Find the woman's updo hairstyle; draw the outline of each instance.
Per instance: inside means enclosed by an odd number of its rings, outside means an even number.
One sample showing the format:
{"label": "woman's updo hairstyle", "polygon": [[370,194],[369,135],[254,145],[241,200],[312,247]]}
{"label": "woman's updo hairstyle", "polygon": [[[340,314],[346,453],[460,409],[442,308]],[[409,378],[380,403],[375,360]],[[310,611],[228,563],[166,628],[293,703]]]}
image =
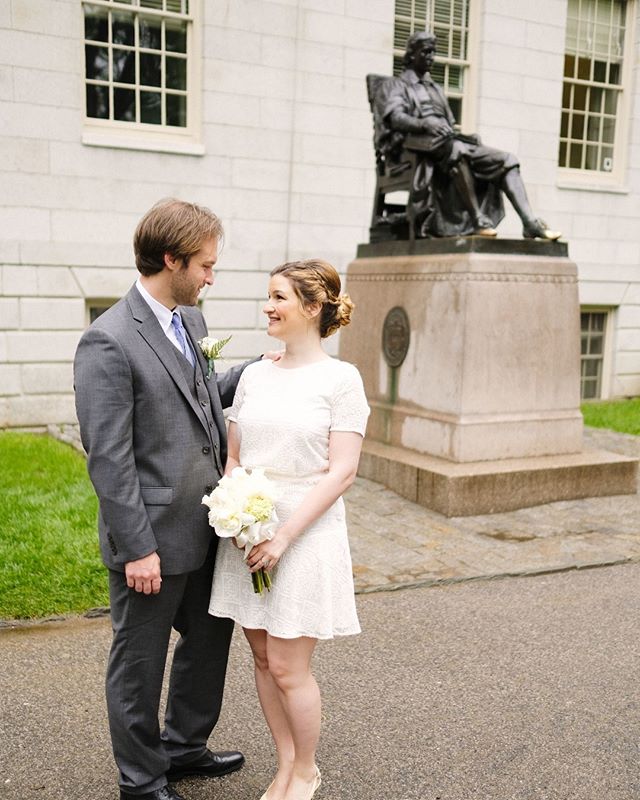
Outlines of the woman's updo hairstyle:
{"label": "woman's updo hairstyle", "polygon": [[326,338],[336,332],[341,326],[349,324],[354,305],[348,295],[340,293],[341,285],[339,276],[335,268],[326,261],[315,259],[288,262],[273,269],[270,276],[282,275],[290,281],[303,307],[320,303],[319,328],[321,338]]}

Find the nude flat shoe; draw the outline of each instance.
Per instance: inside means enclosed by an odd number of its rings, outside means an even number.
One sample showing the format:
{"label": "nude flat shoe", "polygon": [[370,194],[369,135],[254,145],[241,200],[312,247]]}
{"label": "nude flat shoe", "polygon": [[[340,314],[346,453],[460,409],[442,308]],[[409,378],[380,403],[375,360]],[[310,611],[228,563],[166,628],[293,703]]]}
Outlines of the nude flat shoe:
{"label": "nude flat shoe", "polygon": [[319,769],[316,765],[316,774],[309,794],[305,800],[312,800],[313,796],[321,784],[321,774]]}
{"label": "nude flat shoe", "polygon": [[269,791],[272,787],[276,781],[272,781],[272,782],[267,789],[263,794],[260,799],[261,800],[268,800],[268,795]]}

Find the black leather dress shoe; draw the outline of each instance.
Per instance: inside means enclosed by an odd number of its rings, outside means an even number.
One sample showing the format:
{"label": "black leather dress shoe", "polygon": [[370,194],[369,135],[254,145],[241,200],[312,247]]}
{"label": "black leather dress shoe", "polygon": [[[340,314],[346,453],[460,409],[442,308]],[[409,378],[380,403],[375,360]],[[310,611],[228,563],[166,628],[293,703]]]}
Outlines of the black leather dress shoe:
{"label": "black leather dress shoe", "polygon": [[120,790],[120,800],[185,800],[182,796],[177,793],[174,789],[167,785],[159,789],[147,793],[135,795]]}
{"label": "black leather dress shoe", "polygon": [[168,780],[173,782],[189,776],[219,777],[233,772],[241,768],[245,760],[243,754],[237,751],[212,752],[207,750],[203,756],[194,761],[179,765],[172,765],[166,774]]}

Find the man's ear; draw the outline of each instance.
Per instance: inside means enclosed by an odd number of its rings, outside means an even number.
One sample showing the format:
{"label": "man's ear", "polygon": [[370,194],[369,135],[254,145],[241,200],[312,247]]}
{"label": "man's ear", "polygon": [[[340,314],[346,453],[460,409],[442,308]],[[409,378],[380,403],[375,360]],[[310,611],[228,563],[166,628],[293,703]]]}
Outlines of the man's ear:
{"label": "man's ear", "polygon": [[165,252],[164,257],[164,266],[171,271],[176,271],[181,268],[182,260],[179,258],[175,258],[170,252]]}

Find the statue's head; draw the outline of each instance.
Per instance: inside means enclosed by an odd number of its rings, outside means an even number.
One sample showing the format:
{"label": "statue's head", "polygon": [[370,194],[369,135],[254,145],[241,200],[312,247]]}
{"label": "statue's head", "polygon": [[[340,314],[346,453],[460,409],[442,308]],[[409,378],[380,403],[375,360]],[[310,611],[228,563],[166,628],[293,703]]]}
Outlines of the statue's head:
{"label": "statue's head", "polygon": [[436,35],[428,31],[419,31],[412,34],[407,41],[406,49],[403,59],[404,66],[410,68],[414,66],[414,62],[417,55],[426,45],[431,46],[435,52],[436,44]]}

